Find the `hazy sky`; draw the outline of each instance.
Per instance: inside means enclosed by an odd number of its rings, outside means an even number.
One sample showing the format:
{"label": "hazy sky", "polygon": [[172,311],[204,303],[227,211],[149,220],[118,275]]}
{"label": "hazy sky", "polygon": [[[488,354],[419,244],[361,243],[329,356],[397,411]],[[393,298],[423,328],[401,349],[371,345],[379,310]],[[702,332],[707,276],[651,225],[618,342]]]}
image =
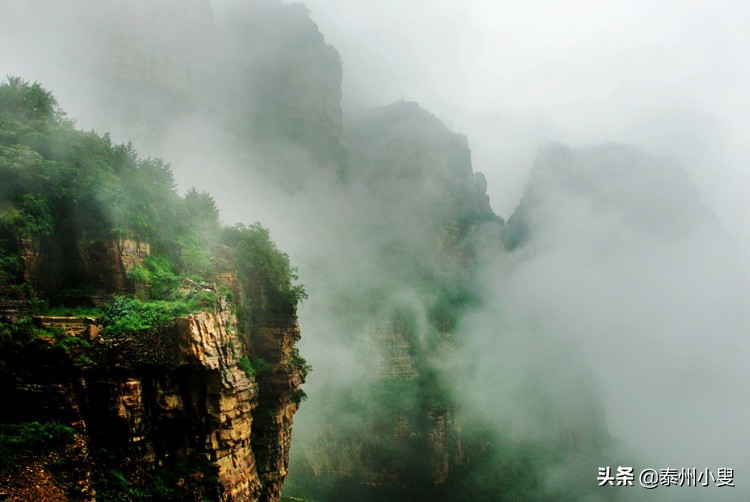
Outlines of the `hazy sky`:
{"label": "hazy sky", "polygon": [[[745,195],[750,188],[750,88],[750,29],[750,2],[712,0],[650,1],[536,0],[518,1],[374,0],[306,0],[312,16],[326,38],[340,52],[344,68],[344,104],[383,105],[402,98],[419,102],[457,131],[467,134],[473,153],[475,169],[485,173],[494,209],[506,218],[517,204],[538,145],[551,140],[578,146],[604,141],[627,141],[655,154],[679,158],[709,205],[746,252],[750,255],[750,203]],[[13,74],[40,80],[53,89],[66,110],[87,128],[85,109],[71,97],[79,71],[60,72],[57,56],[76,44],[75,10],[38,0],[3,0],[4,33],[0,33],[0,75]],[[32,27],[17,28],[17,14],[32,8],[39,22]],[[58,37],[52,55],[44,41]],[[211,0],[216,9],[235,0]],[[46,65],[37,64],[43,47]]]}
{"label": "hazy sky", "polygon": [[750,3],[739,1],[577,1],[311,0],[306,2],[326,39],[340,51],[344,67],[344,103],[384,104],[400,98],[417,101],[458,131],[467,134],[473,151],[475,169],[486,172],[494,208],[505,218],[516,205],[538,144],[549,140],[562,141],[578,146],[601,141],[628,141],[654,153],[679,158],[707,202],[746,250],[750,249],[750,206],[745,195],[750,187],[750,60],[746,57],[750,46]]}

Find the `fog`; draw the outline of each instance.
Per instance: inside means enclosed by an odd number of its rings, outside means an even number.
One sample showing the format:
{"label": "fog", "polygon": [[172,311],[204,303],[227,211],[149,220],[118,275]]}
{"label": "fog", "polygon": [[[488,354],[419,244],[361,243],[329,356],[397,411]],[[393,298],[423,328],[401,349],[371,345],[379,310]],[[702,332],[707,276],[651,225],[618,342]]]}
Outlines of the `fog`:
{"label": "fog", "polygon": [[487,174],[493,207],[503,216],[510,214],[518,201],[537,146],[549,140],[581,145],[611,140],[633,143],[656,154],[679,158],[711,207],[748,250],[750,240],[747,202],[743,195],[750,184],[748,138],[748,97],[745,90],[750,79],[750,63],[745,56],[750,37],[745,27],[750,15],[750,7],[742,1],[626,2],[566,1],[495,2],[475,0],[469,4],[445,1],[360,0],[349,2],[314,0],[306,2],[327,39],[341,52],[345,70],[344,103],[382,104],[402,98],[417,101],[470,138],[475,169]]}
{"label": "fog", "polygon": [[[508,386],[513,377],[498,368],[521,357],[566,357],[556,346],[576,346],[601,382],[609,431],[638,453],[638,465],[735,464],[738,488],[747,471],[748,419],[750,407],[746,397],[750,389],[745,361],[750,353],[746,330],[749,324],[746,264],[706,206],[702,206],[679,164],[620,145],[605,145],[572,151],[562,145],[548,145],[538,154],[528,198],[545,200],[529,211],[535,238],[508,259],[496,261],[486,273],[496,296],[491,305],[502,305],[502,311],[479,312],[468,320],[466,329],[486,336],[473,336],[469,355],[488,364],[468,385],[483,381],[485,390]],[[500,326],[512,333],[523,333],[499,342],[490,336]],[[658,493],[686,501],[695,493]],[[721,492],[712,497],[739,500],[740,494]],[[575,369],[582,361],[571,362]]]}
{"label": "fog", "polygon": [[[712,500],[737,500],[750,494],[750,343],[748,339],[750,228],[750,116],[749,5],[745,2],[549,2],[343,1],[307,0],[310,16],[342,59],[343,146],[351,149],[351,170],[388,163],[362,146],[375,135],[359,122],[369,109],[400,100],[415,101],[469,141],[473,170],[485,173],[492,209],[507,221],[521,204],[527,240],[511,252],[484,253],[479,261],[476,284],[484,299],[457,323],[463,346],[434,354],[430,363],[445,369],[458,402],[511,437],[544,438],[545,421],[536,424],[525,388],[529,375],[540,371],[550,399],[571,413],[558,419],[576,421],[578,401],[598,393],[609,433],[623,446],[610,448],[612,466],[637,461],[640,468],[734,468],[736,488],[711,490]],[[43,83],[81,128],[111,133],[116,141],[133,141],[140,152],[171,161],[181,192],[194,185],[213,193],[226,223],[261,221],[298,267],[310,297],[301,307],[302,351],[315,368],[305,387],[310,397],[295,418],[295,438],[301,445],[314,442],[321,429],[354,427],[362,416],[339,414],[339,424],[326,424],[337,393],[381,371],[366,322],[371,305],[357,295],[377,292],[379,312],[410,311],[421,343],[430,336],[428,313],[432,298],[409,282],[409,265],[383,256],[383,247],[395,243],[429,267],[447,269],[446,277],[462,278],[459,267],[432,262],[433,214],[446,194],[425,175],[399,187],[355,174],[346,189],[337,189],[334,171],[322,169],[309,151],[284,141],[247,146],[251,133],[238,133],[244,117],[262,108],[265,84],[246,69],[272,66],[285,47],[253,44],[254,31],[235,26],[247,13],[240,1],[216,0],[208,10],[201,1],[159,3],[161,10],[144,6],[149,2],[68,2],[5,0],[0,8],[0,72]],[[110,80],[130,73],[128,58],[107,59],[114,40],[134,40],[134,54],[146,54],[159,86],[143,90]],[[696,488],[673,487],[646,492],[654,497],[705,500]],[[423,137],[385,138],[373,144],[406,152]],[[438,153],[418,161],[425,170],[449,168],[427,132],[425,142]],[[112,94],[122,87],[144,95]],[[159,88],[180,89],[165,98]]]}

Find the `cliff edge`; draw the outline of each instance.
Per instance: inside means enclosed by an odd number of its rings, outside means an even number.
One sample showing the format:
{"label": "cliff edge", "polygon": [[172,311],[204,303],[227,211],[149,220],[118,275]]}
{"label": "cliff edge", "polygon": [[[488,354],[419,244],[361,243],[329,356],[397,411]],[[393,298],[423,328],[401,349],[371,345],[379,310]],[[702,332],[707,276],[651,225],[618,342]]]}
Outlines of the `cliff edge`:
{"label": "cliff edge", "polygon": [[288,466],[293,416],[305,395],[300,387],[309,368],[294,346],[300,335],[296,313],[297,302],[305,296],[286,255],[277,249],[267,230],[259,225],[222,227],[212,196],[192,189],[184,196],[177,195],[169,166],[155,159],[139,159],[131,145],[113,145],[108,138],[75,130],[43,87],[14,78],[0,85],[0,186],[0,391],[6,398],[0,417],[0,498],[14,500],[174,500],[279,501]]}

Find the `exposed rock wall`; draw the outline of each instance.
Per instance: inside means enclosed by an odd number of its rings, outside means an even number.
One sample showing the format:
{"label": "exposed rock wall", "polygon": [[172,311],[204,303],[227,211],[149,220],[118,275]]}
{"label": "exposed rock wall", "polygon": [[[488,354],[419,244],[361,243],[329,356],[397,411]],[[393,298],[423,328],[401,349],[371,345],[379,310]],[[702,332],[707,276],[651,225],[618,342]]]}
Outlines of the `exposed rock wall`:
{"label": "exposed rock wall", "polygon": [[[455,326],[465,307],[462,288],[476,291],[472,278],[479,253],[502,250],[501,234],[503,223],[490,208],[484,177],[472,171],[470,150],[466,138],[449,130],[440,120],[414,103],[401,101],[358,117],[345,134],[352,168],[349,179],[351,186],[364,190],[375,204],[355,207],[359,244],[373,252],[368,265],[379,277],[363,277],[356,287],[377,289],[376,300],[353,305],[362,322],[354,328],[356,335],[365,338],[366,352],[360,355],[369,374],[362,382],[348,383],[338,391],[346,404],[338,404],[333,398],[320,413],[343,424],[317,431],[315,439],[303,445],[304,461],[299,463],[313,486],[318,487],[333,480],[370,488],[380,495],[398,486],[402,495],[412,490],[444,485],[466,458],[463,424],[452,389],[441,380],[451,374],[438,363],[455,342]],[[327,497],[334,499],[339,496],[323,487]],[[341,296],[358,294],[349,290]]]}
{"label": "exposed rock wall", "polygon": [[93,289],[106,293],[116,293],[128,291],[132,291],[133,286],[127,275],[136,265],[141,264],[150,253],[150,247],[148,243],[136,241],[131,239],[118,239],[116,240],[96,240],[78,241],[78,255],[80,262],[78,275],[83,278]]}
{"label": "exposed rock wall", "polygon": [[372,356],[375,361],[375,370],[381,377],[410,379],[416,377],[419,372],[414,355],[415,345],[391,322],[378,322],[366,327],[366,335],[371,342],[372,350]]}
{"label": "exposed rock wall", "polygon": [[[71,291],[80,290],[67,300],[73,303],[78,302],[100,304],[105,303],[112,294],[132,292],[134,285],[127,275],[135,266],[141,264],[151,252],[149,243],[128,239],[66,239],[64,235],[45,238],[19,238],[17,244],[20,270],[15,285],[25,285],[38,295],[48,299],[57,297],[66,290]],[[8,295],[9,285],[1,285],[0,298]]]}
{"label": "exposed rock wall", "polygon": [[288,322],[273,326],[266,326],[258,328],[253,337],[253,353],[271,365],[270,370],[257,374],[257,380],[260,391],[259,406],[255,416],[257,421],[253,439],[253,448],[257,462],[258,474],[264,485],[263,500],[279,500],[289,462],[292,428],[292,418],[299,405],[299,387],[303,380],[299,369],[293,367],[291,363],[293,345],[300,335],[296,322]]}
{"label": "exposed rock wall", "polygon": [[[178,318],[166,328],[123,335],[94,338],[90,361],[76,361],[55,349],[56,339],[41,339],[26,351],[24,369],[34,373],[31,383],[16,384],[4,382],[5,390],[19,406],[10,418],[60,421],[76,425],[87,448],[110,452],[115,458],[106,460],[107,468],[121,472],[134,487],[165,469],[184,469],[177,482],[187,500],[200,497],[216,500],[278,500],[286,473],[291,435],[292,417],[298,406],[291,398],[302,381],[299,372],[287,366],[293,344],[300,334],[293,317],[280,327],[262,329],[258,335],[260,354],[275,362],[274,369],[259,379],[260,384],[237,365],[244,352],[243,338],[238,331],[235,315],[227,308]],[[90,324],[86,319],[38,318],[38,322],[68,327],[68,334],[83,336]],[[112,488],[105,483],[91,482],[92,474],[98,468],[95,462],[89,462],[81,479],[89,499],[95,496],[97,485],[105,498]]]}

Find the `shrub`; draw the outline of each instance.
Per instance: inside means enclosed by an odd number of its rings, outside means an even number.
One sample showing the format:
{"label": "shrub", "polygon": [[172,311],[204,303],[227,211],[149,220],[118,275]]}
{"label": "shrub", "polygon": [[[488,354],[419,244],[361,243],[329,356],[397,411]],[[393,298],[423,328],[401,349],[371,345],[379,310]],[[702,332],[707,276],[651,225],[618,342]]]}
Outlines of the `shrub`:
{"label": "shrub", "polygon": [[62,334],[62,336],[58,336],[56,346],[68,352],[76,348],[88,349],[91,348],[91,344],[85,339],[73,336]]}
{"label": "shrub", "polygon": [[84,354],[80,354],[80,355],[76,357],[75,362],[76,364],[85,366],[91,364],[93,361],[88,355]]}
{"label": "shrub", "polygon": [[18,275],[21,269],[20,262],[17,255],[6,250],[0,247],[0,280],[12,280]]}
{"label": "shrub", "polygon": [[75,433],[74,429],[68,425],[53,421],[44,423],[30,422],[0,424],[0,463],[8,467],[14,466],[16,457],[19,453],[34,453],[61,447],[73,438]]}
{"label": "shrub", "polygon": [[201,290],[191,298],[189,303],[193,309],[198,311],[209,310],[215,310],[219,300],[219,294],[210,290]]}
{"label": "shrub", "polygon": [[0,424],[0,443],[2,446],[15,448],[28,451],[51,446],[63,444],[72,438],[75,431],[71,426],[52,421],[51,422],[41,423],[35,421],[33,422],[27,422],[4,424]]}
{"label": "shrub", "polygon": [[240,358],[237,364],[238,367],[249,376],[256,376],[256,370],[253,365],[247,357],[248,356],[244,356]]}
{"label": "shrub", "polygon": [[17,349],[21,349],[39,337],[45,338],[49,338],[61,335],[60,331],[50,328],[41,328],[35,325],[30,317],[24,317],[13,323],[8,325],[3,325],[3,338],[2,342]]}
{"label": "shrub", "polygon": [[189,314],[193,311],[188,303],[184,301],[152,301],[146,302],[131,298],[122,296],[117,298],[106,307],[103,319],[104,333],[107,335],[141,331],[165,325],[176,317]]}
{"label": "shrub", "polygon": [[128,277],[132,280],[149,288],[149,296],[153,299],[174,299],[174,294],[179,278],[175,273],[175,266],[172,260],[168,256],[155,254],[147,257],[142,264],[137,265],[129,272]]}
{"label": "shrub", "polygon": [[253,357],[252,361],[253,367],[257,370],[257,374],[261,374],[268,373],[272,371],[272,367],[271,363],[260,357],[255,356],[257,357]]}
{"label": "shrub", "polygon": [[73,307],[65,306],[56,306],[48,308],[44,311],[44,315],[55,316],[86,317],[95,318],[99,318],[103,316],[104,312],[101,308],[97,307],[79,306],[81,305]]}
{"label": "shrub", "polygon": [[238,367],[242,370],[249,376],[255,376],[261,374],[272,372],[272,365],[264,359],[260,357],[253,357],[252,362],[247,356],[243,356],[238,362]]}
{"label": "shrub", "polygon": [[307,362],[305,358],[300,355],[297,346],[292,349],[291,361],[290,361],[293,368],[297,369],[301,374],[304,380],[308,375],[312,370],[312,366]]}
{"label": "shrub", "polygon": [[303,389],[300,388],[293,390],[291,398],[294,403],[298,405],[303,401],[307,400],[307,395]]}
{"label": "shrub", "polygon": [[23,195],[17,203],[0,212],[0,226],[14,234],[23,237],[29,237],[33,235],[47,236],[51,234],[53,229],[53,221],[49,205],[45,196],[31,193],[28,193]]}
{"label": "shrub", "polygon": [[292,307],[307,296],[303,285],[297,283],[298,278],[295,268],[291,266],[288,255],[280,251],[270,238],[269,231],[263,227],[258,222],[250,226],[238,225],[225,229],[224,239],[227,245],[234,248],[240,272],[240,279],[246,291],[250,290],[252,285],[259,285],[267,291],[276,306]]}

